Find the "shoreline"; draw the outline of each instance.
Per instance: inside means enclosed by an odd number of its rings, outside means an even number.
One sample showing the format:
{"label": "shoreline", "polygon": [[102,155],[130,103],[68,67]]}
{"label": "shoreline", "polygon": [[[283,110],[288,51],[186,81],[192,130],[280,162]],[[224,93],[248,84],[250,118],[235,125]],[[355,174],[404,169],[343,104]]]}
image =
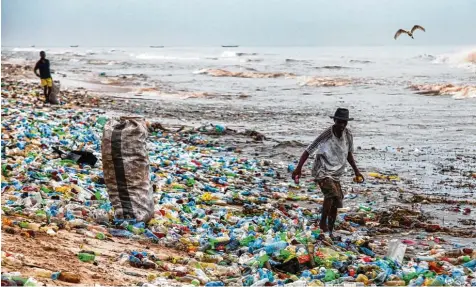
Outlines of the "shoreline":
{"label": "shoreline", "polygon": [[[172,130],[186,123],[187,129],[202,136],[217,146],[225,146],[231,148],[235,156],[256,159],[259,163],[260,168],[269,167],[276,172],[271,178],[271,183],[288,189],[285,198],[291,193],[298,195],[292,200],[277,199],[275,194],[264,192],[271,204],[289,205],[285,208],[288,212],[295,207],[299,207],[308,212],[315,212],[319,206],[319,191],[307,192],[311,178],[307,177],[303,187],[297,188],[289,184],[289,174],[286,170],[288,164],[296,160],[303,148],[303,144],[284,140],[279,141],[267,140],[261,141],[232,131],[224,135],[215,135],[211,132],[198,132],[200,116],[204,111],[187,111],[187,106],[181,108],[177,106],[164,104],[167,100],[161,99],[157,104],[160,109],[150,108],[150,103],[141,99],[129,98],[126,103],[110,97],[97,97],[82,88],[66,92],[65,98],[72,101],[65,106],[43,108],[35,103],[29,106],[28,101],[32,97],[23,95],[15,99],[10,92],[7,98],[2,91],[2,100],[24,105],[23,109],[48,113],[61,112],[69,107],[78,112],[103,114],[116,113],[137,113],[165,124],[176,121],[173,125],[166,125]],[[453,225],[463,225],[457,221],[461,218],[461,214],[447,209],[455,207],[456,201],[445,205],[444,200],[458,199],[453,194],[436,201],[418,194],[425,190],[413,182],[412,178],[403,178],[398,181],[390,181],[369,176],[369,172],[383,172],[374,167],[359,164],[360,160],[369,157],[375,161],[383,157],[390,162],[398,160],[405,161],[415,153],[389,152],[366,147],[356,150],[357,162],[367,176],[367,183],[363,185],[350,183],[351,174],[347,173],[343,183],[348,195],[356,196],[355,199],[345,199],[346,210],[357,211],[360,205],[370,206],[372,212],[380,216],[383,212],[392,210],[391,206],[399,206],[404,211],[412,216],[435,217],[431,220],[424,221],[421,226],[412,228],[403,227],[399,225],[388,227],[388,223],[381,222],[375,226],[370,225],[365,228],[365,223],[356,229],[369,235],[377,243],[376,252],[384,255],[389,237],[415,240],[424,233],[425,238],[443,238],[448,241],[442,244],[446,249],[455,247],[457,243],[474,248],[475,244],[474,224],[463,228],[454,228]],[[67,244],[79,244],[81,239],[94,243],[98,240],[64,230],[59,230],[58,237],[50,237],[40,232],[36,232],[36,238],[28,238],[17,228],[13,225],[14,234],[5,234],[6,225],[2,225],[2,251],[25,253],[27,249],[17,246],[17,241],[40,244],[57,239],[69,250],[66,255],[71,258],[77,250]],[[451,185],[468,184],[468,190],[474,192],[474,179],[468,168],[469,160],[476,158],[469,149],[463,156],[455,154],[453,168],[443,172],[454,176],[459,179],[445,183]],[[97,273],[105,275],[108,268],[114,267],[113,277],[121,272],[116,263],[109,263],[103,258],[101,266],[92,270],[81,276],[84,282],[92,283],[103,279],[95,277]],[[57,253],[48,250],[46,256],[40,252],[24,255],[45,265],[45,260]],[[176,254],[177,250],[157,246],[147,243],[150,249],[159,254],[168,253]],[[119,244],[133,244],[135,248],[145,249],[137,241],[113,239],[113,247]],[[472,210],[468,217],[475,218],[475,203],[469,201],[461,205],[461,209],[468,208]],[[116,284],[124,280],[134,281],[123,274],[116,282],[109,274],[105,284]],[[409,249],[409,254],[413,256],[417,253],[427,251],[426,247],[416,245]],[[7,80],[8,75],[2,74],[2,89],[9,89],[15,85]],[[344,220],[341,227],[341,235],[345,236],[353,230]],[[428,232],[434,224],[449,229],[444,232]],[[39,91],[35,84],[26,84],[23,91]],[[13,196],[11,192],[2,190],[2,208],[7,196]],[[73,262],[65,268],[72,270],[76,269],[78,265]],[[28,275],[34,275],[34,269],[23,267]],[[460,189],[463,199],[468,196],[463,185]],[[116,258],[122,250],[104,257]],[[273,210],[266,203],[259,208]],[[147,275],[142,269],[140,277],[144,280]],[[214,120],[221,118],[219,114],[208,118]],[[421,203],[421,210],[412,204]],[[15,214],[9,218],[18,220]],[[465,182],[460,182],[460,178],[466,178]],[[421,181],[426,175],[419,175]],[[441,208],[444,212],[434,212]],[[450,236],[451,232],[460,236]],[[309,173],[310,169],[306,168],[305,172]],[[94,109],[103,110],[98,113]],[[16,270],[11,268],[5,270]],[[133,268],[129,269],[139,272]]]}

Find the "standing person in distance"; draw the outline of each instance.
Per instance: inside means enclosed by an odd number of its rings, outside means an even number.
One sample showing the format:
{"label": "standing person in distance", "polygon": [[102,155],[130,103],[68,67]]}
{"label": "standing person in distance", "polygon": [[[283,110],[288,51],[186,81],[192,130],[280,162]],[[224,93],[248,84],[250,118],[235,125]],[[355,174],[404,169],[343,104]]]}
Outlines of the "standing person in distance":
{"label": "standing person in distance", "polygon": [[53,85],[53,81],[51,76],[50,67],[50,63],[48,59],[46,59],[46,54],[43,50],[40,53],[40,59],[36,64],[34,68],[34,72],[41,80],[40,84],[44,89],[45,103],[49,103],[49,95],[51,94]]}

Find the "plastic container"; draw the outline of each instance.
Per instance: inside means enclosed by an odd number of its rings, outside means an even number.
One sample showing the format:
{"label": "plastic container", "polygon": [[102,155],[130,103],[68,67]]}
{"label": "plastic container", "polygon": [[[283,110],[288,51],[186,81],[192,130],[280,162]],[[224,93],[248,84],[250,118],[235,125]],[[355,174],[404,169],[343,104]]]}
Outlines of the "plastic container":
{"label": "plastic container", "polygon": [[91,262],[95,260],[95,256],[94,254],[84,253],[78,253],[78,255],[77,255],[80,261],[81,260],[83,262]]}

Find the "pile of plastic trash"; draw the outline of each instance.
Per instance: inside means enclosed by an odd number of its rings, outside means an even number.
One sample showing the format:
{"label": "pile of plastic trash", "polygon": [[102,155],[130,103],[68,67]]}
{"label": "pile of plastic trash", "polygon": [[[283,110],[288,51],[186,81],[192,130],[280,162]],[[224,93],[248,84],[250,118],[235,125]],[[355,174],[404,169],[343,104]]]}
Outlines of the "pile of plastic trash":
{"label": "pile of plastic trash", "polygon": [[[260,286],[284,285],[291,286],[319,286],[349,282],[393,286],[476,286],[476,252],[471,249],[446,250],[433,241],[419,254],[412,257],[404,257],[406,245],[382,240],[376,241],[366,235],[367,223],[374,221],[372,207],[360,206],[340,214],[337,223],[340,235],[331,239],[321,234],[316,223],[319,213],[299,205],[299,201],[322,202],[319,192],[312,195],[298,192],[302,190],[317,190],[314,184],[304,184],[300,187],[278,178],[276,168],[272,163],[242,156],[233,149],[208,139],[195,129],[176,132],[154,131],[149,138],[148,146],[155,201],[155,216],[149,223],[115,219],[104,182],[100,160],[93,166],[62,158],[52,147],[58,147],[67,150],[90,150],[99,160],[102,129],[107,119],[100,110],[89,110],[33,107],[31,102],[11,98],[11,90],[2,90],[2,227],[6,233],[11,228],[18,228],[34,233],[45,233],[53,237],[61,229],[67,229],[101,241],[115,236],[133,239],[147,239],[160,245],[186,251],[189,257],[173,257],[142,251],[125,253],[118,259],[118,263],[151,270],[148,284],[159,284],[162,277],[197,286],[222,286],[229,285]],[[2,274],[2,282],[20,281],[25,286],[35,286],[35,279],[22,280],[18,273]],[[2,252],[2,264],[11,265],[14,260]],[[83,261],[94,260],[93,256],[79,253],[78,258]]]}

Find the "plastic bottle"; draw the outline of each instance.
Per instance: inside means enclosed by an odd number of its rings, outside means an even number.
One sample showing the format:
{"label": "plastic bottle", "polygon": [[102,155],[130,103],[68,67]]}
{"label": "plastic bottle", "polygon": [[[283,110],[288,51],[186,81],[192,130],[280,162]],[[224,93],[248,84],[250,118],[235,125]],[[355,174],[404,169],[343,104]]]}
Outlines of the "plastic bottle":
{"label": "plastic bottle", "polygon": [[30,229],[34,231],[38,231],[40,228],[40,224],[36,223],[28,223],[27,227],[25,228]]}
{"label": "plastic bottle", "polygon": [[158,242],[159,240],[159,238],[153,233],[148,229],[145,229],[144,234],[144,235],[150,239],[155,242]]}
{"label": "plastic bottle", "polygon": [[108,232],[107,228],[100,226],[88,225],[87,229],[91,231],[99,232],[104,233],[108,233]]}
{"label": "plastic bottle", "polygon": [[363,285],[368,285],[369,281],[368,277],[367,276],[363,274],[359,274],[356,279],[355,281],[358,282],[365,284]]}
{"label": "plastic bottle", "polygon": [[476,259],[474,259],[470,261],[463,264],[462,264],[463,266],[468,268],[473,269],[476,267]]}
{"label": "plastic bottle", "polygon": [[33,271],[36,277],[49,278],[51,278],[53,273],[52,271],[44,269],[39,268],[35,268]]}
{"label": "plastic bottle", "polygon": [[106,238],[105,234],[101,232],[97,232],[95,238],[100,240],[104,240]]}
{"label": "plastic bottle", "polygon": [[435,261],[435,258],[432,256],[419,256],[415,258],[417,259],[415,260],[420,261],[429,261],[427,262]]}
{"label": "plastic bottle", "polygon": [[388,281],[383,285],[388,286],[406,286],[406,285],[405,281],[401,280],[391,280],[393,281]]}
{"label": "plastic bottle", "polygon": [[23,266],[23,262],[19,259],[13,256],[4,256],[4,252],[2,250],[2,264],[6,264],[5,265],[17,268],[21,268]]}
{"label": "plastic bottle", "polygon": [[219,281],[212,281],[205,284],[206,287],[219,286],[225,286],[225,284],[223,282]]}
{"label": "plastic bottle", "polygon": [[426,279],[422,276],[418,276],[420,277],[410,280],[410,281],[408,285],[408,286],[413,287],[422,286],[425,280]]}
{"label": "plastic bottle", "polygon": [[[373,280],[373,282],[377,284],[377,285],[381,285],[385,281],[387,277],[387,273],[385,272],[380,272]],[[389,285],[392,286],[400,286],[398,285]]]}
{"label": "plastic bottle", "polygon": [[286,248],[288,245],[288,243],[284,241],[280,241],[269,244],[267,247],[266,245],[264,249],[268,255],[270,255],[274,254],[274,253]]}
{"label": "plastic bottle", "polygon": [[223,257],[219,255],[211,255],[205,254],[202,252],[198,252],[195,254],[195,258],[200,261],[212,263],[217,263],[223,261]]}
{"label": "plastic bottle", "polygon": [[269,279],[267,278],[263,278],[265,279],[261,279],[255,282],[251,285],[252,287],[265,286],[265,284],[269,282]]}
{"label": "plastic bottle", "polygon": [[322,281],[327,282],[328,282],[332,281],[336,279],[336,275],[334,271],[332,269],[328,269],[327,271],[326,269],[325,276]]}
{"label": "plastic bottle", "polygon": [[375,257],[375,253],[371,250],[365,247],[361,247],[363,246],[359,247],[360,251],[366,255],[373,257]]}
{"label": "plastic bottle", "polygon": [[80,277],[78,274],[71,272],[61,272],[58,279],[65,282],[74,283],[80,283]]}
{"label": "plastic bottle", "polygon": [[290,172],[293,172],[295,169],[295,165],[293,164],[289,164],[287,169],[289,173]]}
{"label": "plastic bottle", "polygon": [[437,276],[430,284],[429,286],[444,286],[445,284],[445,280],[443,276]]}
{"label": "plastic bottle", "polygon": [[363,206],[365,205],[360,205],[359,208],[359,210],[365,211],[369,212],[373,210],[372,209],[371,207]]}
{"label": "plastic bottle", "polygon": [[109,233],[113,236],[118,237],[124,237],[129,238],[133,236],[134,234],[126,230],[116,229],[109,229]]}
{"label": "plastic bottle", "polygon": [[40,285],[40,283],[36,280],[35,279],[30,277],[31,278],[28,278],[25,282],[23,286],[30,287],[35,287]]}
{"label": "plastic bottle", "polygon": [[86,227],[86,222],[84,220],[80,219],[75,219],[68,221],[68,225],[71,227],[77,228],[81,228]]}
{"label": "plastic bottle", "polygon": [[84,253],[78,253],[78,258],[83,262],[91,262],[95,260],[95,256],[94,254]]}
{"label": "plastic bottle", "polygon": [[200,269],[194,269],[195,276],[196,276],[198,280],[200,280],[201,283],[204,284],[208,283],[210,280],[206,274]]}

